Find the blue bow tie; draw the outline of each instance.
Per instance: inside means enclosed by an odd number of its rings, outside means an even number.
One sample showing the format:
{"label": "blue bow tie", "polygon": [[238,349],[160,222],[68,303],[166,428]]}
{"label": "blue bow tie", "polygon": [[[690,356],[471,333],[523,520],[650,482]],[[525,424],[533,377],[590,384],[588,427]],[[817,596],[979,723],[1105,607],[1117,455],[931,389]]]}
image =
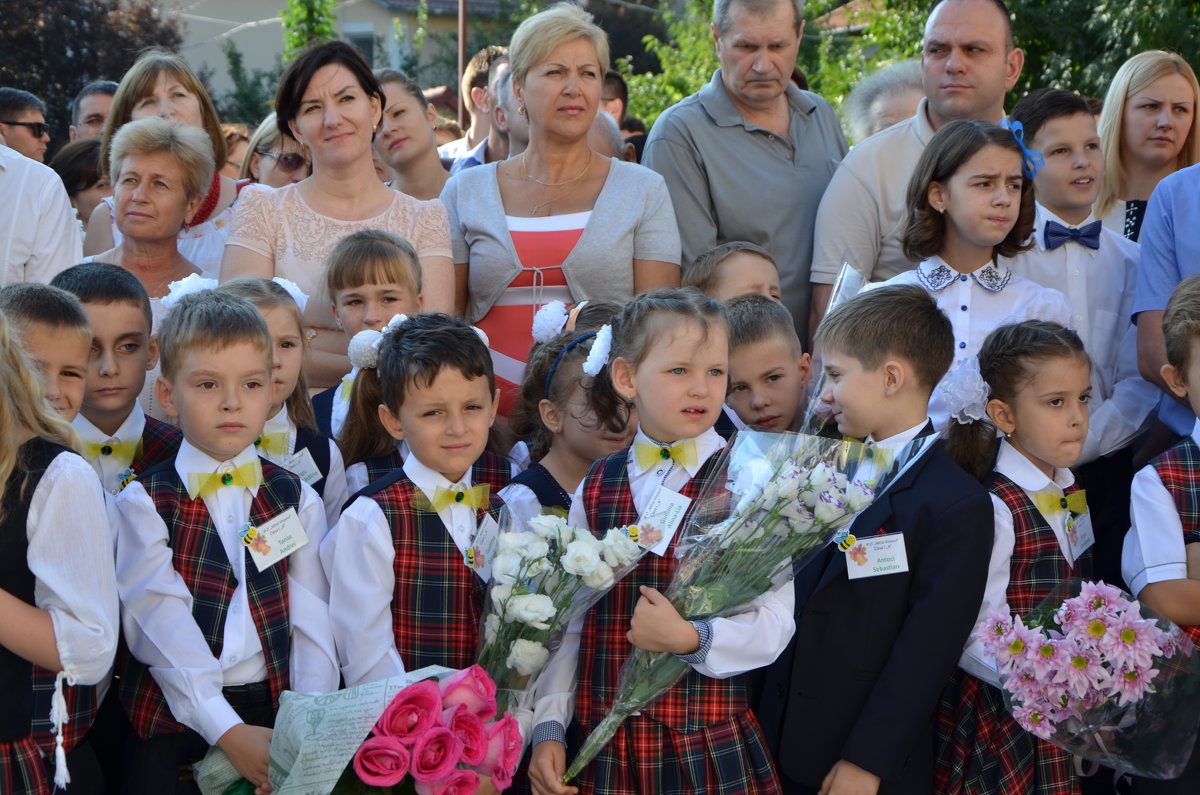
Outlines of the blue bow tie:
{"label": "blue bow tie", "polygon": [[1100,246],[1100,235],[1102,227],[1102,222],[1098,220],[1079,228],[1073,228],[1065,226],[1052,220],[1047,220],[1044,232],[1044,242],[1047,250],[1053,250],[1072,240],[1094,250],[1098,250]]}

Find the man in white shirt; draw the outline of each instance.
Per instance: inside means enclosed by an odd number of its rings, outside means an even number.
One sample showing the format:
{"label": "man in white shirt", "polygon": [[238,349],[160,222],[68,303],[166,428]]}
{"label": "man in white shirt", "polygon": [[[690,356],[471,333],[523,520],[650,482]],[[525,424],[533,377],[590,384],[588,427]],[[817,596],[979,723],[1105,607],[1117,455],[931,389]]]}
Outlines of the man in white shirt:
{"label": "man in white shirt", "polygon": [[475,54],[468,62],[460,83],[459,103],[464,103],[470,123],[463,137],[438,147],[439,155],[445,160],[452,161],[467,154],[485,140],[490,129],[490,119],[483,109],[487,103],[489,74],[494,63],[502,59],[507,59],[507,46],[489,45]]}
{"label": "man in white shirt", "polygon": [[79,262],[82,257],[82,244],[71,205],[61,179],[49,167],[24,157],[9,147],[0,145],[0,194],[8,199],[0,207],[0,286],[21,282],[48,282],[58,273]]}
{"label": "man in white shirt", "polygon": [[871,281],[884,281],[916,265],[903,255],[902,240],[907,214],[905,195],[912,171],[934,132],[945,123],[959,119],[981,119],[997,123],[1004,115],[1004,95],[1017,81],[1024,63],[1024,53],[1014,46],[1010,15],[1002,0],[942,0],[931,13],[926,23],[921,61],[925,96],[914,116],[859,143],[842,162],[824,194],[817,215],[811,274],[813,285],[810,327],[815,330],[828,304],[834,282],[844,261],[850,264]]}

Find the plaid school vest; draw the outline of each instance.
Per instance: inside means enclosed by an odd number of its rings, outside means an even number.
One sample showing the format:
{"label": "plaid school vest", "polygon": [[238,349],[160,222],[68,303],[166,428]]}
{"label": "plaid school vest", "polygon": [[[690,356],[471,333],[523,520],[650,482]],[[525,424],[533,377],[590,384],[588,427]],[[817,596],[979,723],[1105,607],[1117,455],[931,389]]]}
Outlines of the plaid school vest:
{"label": "plaid school vest", "polygon": [[[1182,526],[1185,544],[1200,541],[1200,449],[1192,438],[1188,436],[1151,461],[1163,485],[1173,498]],[[1195,643],[1200,644],[1200,625],[1181,627]]]}
{"label": "plaid school vest", "polygon": [[181,430],[147,415],[142,436],[141,455],[135,458],[130,468],[139,475],[174,457],[177,453],[183,438]]}
{"label": "plaid school vest", "polygon": [[[193,597],[192,613],[214,656],[219,658],[223,644],[224,625],[230,599],[237,584],[223,546],[203,499],[190,499],[172,459],[142,476],[141,481],[168,529],[174,568],[184,580]],[[275,703],[289,682],[290,626],[288,610],[287,559],[282,560],[263,572],[258,571],[247,550],[245,566],[250,610],[261,641],[266,660],[270,690]],[[131,655],[125,655],[119,696],[140,739],[188,730],[175,720],[162,693],[145,665]],[[298,507],[301,493],[299,477],[263,459],[261,463],[264,480],[250,506],[250,522],[259,526],[291,507]]]}
{"label": "plaid school vest", "polygon": [[[3,519],[0,523],[0,587],[27,604],[35,605],[35,578],[28,564],[28,514],[30,501],[46,470],[55,458],[63,452],[71,452],[68,448],[35,437],[20,446],[16,465],[5,483],[2,499]],[[0,646],[0,743],[11,743],[29,736],[36,709],[33,687],[35,665]]]}
{"label": "plaid school vest", "polygon": [[[603,719],[614,701],[620,668],[633,649],[626,639],[631,617],[640,595],[639,586],[644,584],[664,591],[671,580],[675,564],[674,549],[683,528],[682,524],[664,555],[646,554],[636,569],[618,582],[606,596],[588,612],[582,632],[575,716],[588,730]],[[688,734],[748,710],[748,701],[744,677],[737,676],[721,680],[710,678],[691,670],[666,695],[641,712],[678,732]],[[636,523],[637,513],[628,479],[628,450],[610,456],[596,463],[585,480],[583,498],[588,522],[593,534],[602,537],[608,529]],[[714,454],[705,463],[697,475],[684,486],[680,493],[694,500],[712,475],[719,456]]]}
{"label": "plaid school vest", "polygon": [[[434,512],[413,507],[414,498],[424,494],[399,468],[390,476],[372,484],[360,494],[374,500],[383,512],[391,531],[395,554],[393,563],[395,582],[392,603],[393,631],[397,650],[406,669],[413,670],[429,665],[440,665],[457,669],[469,667],[476,661],[480,639],[480,627],[485,596],[485,583],[470,569],[438,515]],[[497,519],[503,502],[491,490],[489,508],[477,511],[477,522],[487,514]],[[476,483],[474,466],[471,483]]]}
{"label": "plaid school vest", "polygon": [[[1092,548],[1080,555],[1073,570],[1066,561],[1055,533],[1025,491],[1004,475],[993,471],[986,485],[990,492],[1000,498],[1012,512],[1015,540],[1010,566],[1010,578],[1006,594],[1009,610],[1023,616],[1031,611],[1065,580],[1072,577],[1090,577],[1092,565]],[[1073,485],[1064,490],[1065,495],[1078,491],[1078,486]]]}

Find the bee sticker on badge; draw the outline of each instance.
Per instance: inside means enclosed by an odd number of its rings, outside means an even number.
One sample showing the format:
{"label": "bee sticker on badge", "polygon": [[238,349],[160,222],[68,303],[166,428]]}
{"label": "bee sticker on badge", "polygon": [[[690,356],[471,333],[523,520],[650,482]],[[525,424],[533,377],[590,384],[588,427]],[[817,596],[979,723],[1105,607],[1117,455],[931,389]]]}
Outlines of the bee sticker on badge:
{"label": "bee sticker on badge", "polygon": [[239,534],[243,544],[246,546],[251,546],[258,535],[257,528],[247,522]]}
{"label": "bee sticker on badge", "polygon": [[854,546],[857,541],[856,537],[850,533],[848,529],[843,528],[835,534],[834,541],[840,550],[844,552],[849,551]]}

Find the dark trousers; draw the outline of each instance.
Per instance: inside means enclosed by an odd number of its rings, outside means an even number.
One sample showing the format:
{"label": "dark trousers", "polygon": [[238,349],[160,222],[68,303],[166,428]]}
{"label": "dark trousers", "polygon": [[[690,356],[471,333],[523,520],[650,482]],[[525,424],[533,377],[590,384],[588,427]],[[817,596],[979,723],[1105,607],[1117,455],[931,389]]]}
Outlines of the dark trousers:
{"label": "dark trousers", "polygon": [[[133,795],[198,795],[199,789],[194,780],[192,766],[207,754],[210,745],[197,733],[189,730],[181,733],[154,736],[147,740],[140,740],[131,730],[126,747],[123,792]],[[257,726],[272,727],[274,723],[274,707],[269,688],[265,682],[253,685],[225,688],[223,692],[230,705],[245,723]]]}

